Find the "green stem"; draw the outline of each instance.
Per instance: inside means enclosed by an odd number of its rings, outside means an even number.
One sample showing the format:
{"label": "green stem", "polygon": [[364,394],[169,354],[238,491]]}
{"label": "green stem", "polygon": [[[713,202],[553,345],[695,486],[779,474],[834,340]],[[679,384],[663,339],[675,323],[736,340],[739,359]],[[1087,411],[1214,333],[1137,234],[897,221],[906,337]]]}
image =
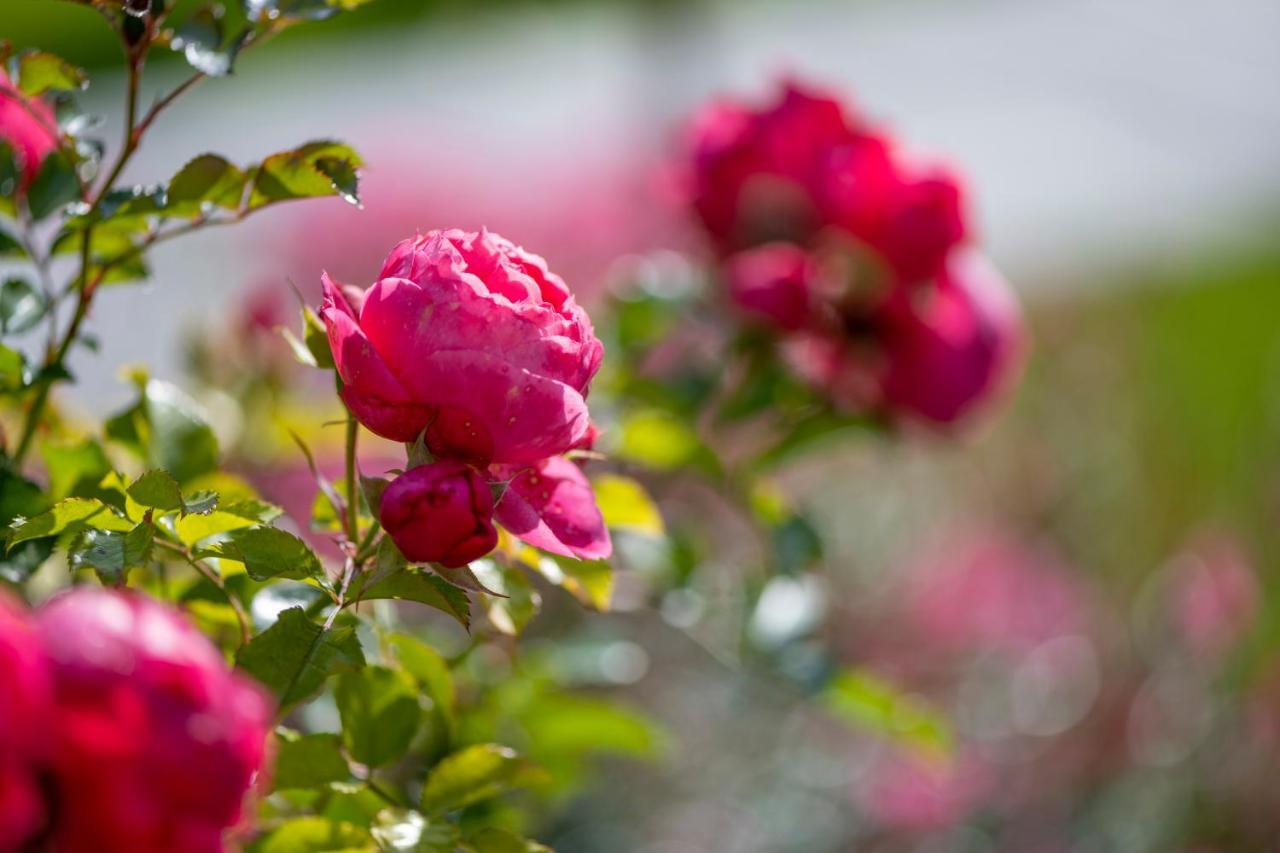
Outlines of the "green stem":
{"label": "green stem", "polygon": [[359,426],[353,415],[348,414],[345,451],[346,501],[346,535],[353,548],[359,542],[358,503],[358,483],[359,475],[356,463],[356,450]]}

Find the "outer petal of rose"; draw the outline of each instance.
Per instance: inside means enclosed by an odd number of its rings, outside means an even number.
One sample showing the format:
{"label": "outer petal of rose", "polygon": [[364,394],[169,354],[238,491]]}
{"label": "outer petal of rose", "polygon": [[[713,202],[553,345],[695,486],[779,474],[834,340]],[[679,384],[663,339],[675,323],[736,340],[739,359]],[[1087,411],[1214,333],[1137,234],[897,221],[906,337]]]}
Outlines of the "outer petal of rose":
{"label": "outer petal of rose", "polygon": [[322,277],[324,300],[320,315],[325,324],[332,353],[344,386],[340,395],[359,421],[376,434],[395,441],[413,441],[431,421],[435,409],[411,400],[406,390],[390,371],[357,324],[351,307],[338,285],[326,275]]}
{"label": "outer petal of rose", "polygon": [[411,390],[421,399],[428,399],[440,410],[427,438],[436,454],[458,456],[478,464],[497,463],[530,464],[568,450],[584,436],[590,424],[584,397],[568,385],[514,367],[500,358],[478,351],[450,351],[433,354],[417,365]]}
{"label": "outer petal of rose", "polygon": [[361,312],[360,325],[387,364],[403,368],[398,375],[420,400],[432,400],[430,389],[418,390],[416,365],[434,353],[452,350],[484,350],[520,368],[570,384],[585,385],[582,345],[565,338],[561,332],[569,331],[563,318],[546,308],[534,305],[513,306],[502,297],[490,295],[471,274],[447,275],[427,270],[417,282],[399,278],[382,279],[369,290]]}
{"label": "outer petal of rose", "polygon": [[562,456],[554,456],[516,474],[496,507],[495,516],[501,525],[526,543],[552,553],[582,559],[605,559],[613,552],[610,537],[589,482],[576,465]]}

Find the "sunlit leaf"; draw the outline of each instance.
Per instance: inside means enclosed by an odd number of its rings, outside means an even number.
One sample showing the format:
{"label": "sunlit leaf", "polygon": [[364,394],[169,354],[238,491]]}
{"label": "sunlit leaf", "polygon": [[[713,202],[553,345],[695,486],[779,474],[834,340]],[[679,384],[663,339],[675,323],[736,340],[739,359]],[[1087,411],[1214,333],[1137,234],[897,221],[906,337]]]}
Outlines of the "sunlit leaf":
{"label": "sunlit leaf", "polygon": [[314,816],[289,819],[275,829],[253,848],[255,853],[353,853],[370,850],[372,839],[367,831],[352,823]]}
{"label": "sunlit leaf", "polygon": [[18,518],[11,523],[11,531],[7,546],[9,550],[23,541],[57,534],[78,523],[85,522],[97,516],[112,516],[111,510],[101,500],[85,498],[67,498],[58,502],[48,510],[30,519]]}
{"label": "sunlit leaf", "polygon": [[54,54],[40,51],[25,51],[17,57],[18,72],[17,83],[20,90],[28,96],[37,96],[51,90],[72,91],[83,89],[87,85],[88,79],[84,71]]}
{"label": "sunlit leaf", "polygon": [[371,832],[380,852],[387,853],[454,853],[459,849],[460,831],[455,825],[442,820],[429,821],[420,813],[404,809],[383,809],[376,817]]}
{"label": "sunlit leaf", "polygon": [[275,202],[294,199],[338,195],[353,204],[358,204],[356,171],[362,162],[358,154],[348,145],[332,141],[310,142],[293,150],[272,155],[264,160],[253,172],[249,208],[254,209]]}
{"label": "sunlit leaf", "polygon": [[441,760],[430,772],[421,796],[421,809],[429,815],[452,811],[483,800],[498,796],[517,787],[544,782],[545,773],[507,747],[494,744],[481,744],[468,747]]}
{"label": "sunlit leaf", "polygon": [[652,536],[662,536],[666,532],[660,512],[644,487],[634,479],[614,474],[603,474],[591,480],[597,503],[609,528],[628,530]]}
{"label": "sunlit leaf", "polygon": [[261,581],[276,578],[301,579],[323,576],[323,568],[318,558],[305,542],[287,531],[265,526],[256,526],[229,531],[223,540],[201,548],[198,552],[200,556],[213,556],[243,563],[250,578]]}
{"label": "sunlit leaf", "polygon": [[471,565],[475,573],[485,587],[494,591],[498,597],[485,596],[482,601],[491,624],[500,632],[509,635],[519,635],[541,608],[541,597],[523,573],[515,569],[504,569],[492,560],[478,560]]}
{"label": "sunlit leaf", "polygon": [[179,510],[184,506],[180,486],[172,476],[163,470],[153,470],[140,475],[127,489],[128,495],[141,506],[166,511]]}
{"label": "sunlit leaf", "polygon": [[614,581],[614,574],[611,565],[605,560],[584,561],[553,555],[542,555],[531,561],[532,566],[547,580],[569,592],[586,605],[602,611],[608,610],[612,596]]}
{"label": "sunlit leaf", "polygon": [[187,162],[169,182],[166,203],[167,213],[178,216],[192,216],[200,213],[209,207],[219,207],[234,210],[240,206],[247,177],[243,171],[219,155],[203,154]]}
{"label": "sunlit leaf", "polygon": [[470,601],[465,591],[446,582],[433,573],[413,568],[406,568],[393,573],[359,592],[357,597],[361,600],[389,599],[413,601],[441,610],[451,616],[466,628],[470,626]]}
{"label": "sunlit leaf", "polygon": [[945,752],[950,750],[952,737],[946,721],[916,698],[905,694],[888,682],[870,673],[859,670],[846,670],[836,676],[822,693],[822,703],[830,713],[855,725],[926,751]]}

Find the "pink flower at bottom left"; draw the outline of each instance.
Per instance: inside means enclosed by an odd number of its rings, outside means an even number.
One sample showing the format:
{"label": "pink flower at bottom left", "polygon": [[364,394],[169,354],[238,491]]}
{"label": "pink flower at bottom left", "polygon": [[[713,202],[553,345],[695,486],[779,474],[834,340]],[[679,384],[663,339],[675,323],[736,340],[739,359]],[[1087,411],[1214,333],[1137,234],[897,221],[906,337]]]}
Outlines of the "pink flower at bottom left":
{"label": "pink flower at bottom left", "polygon": [[56,597],[30,617],[8,604],[0,617],[0,678],[13,689],[0,689],[0,722],[18,721],[20,729],[5,725],[0,736],[0,851],[43,849],[105,853],[174,850],[214,853],[223,850],[223,831],[239,822],[245,797],[262,765],[272,721],[271,703],[255,684],[229,670],[220,652],[177,612],[140,594],[80,586]]}

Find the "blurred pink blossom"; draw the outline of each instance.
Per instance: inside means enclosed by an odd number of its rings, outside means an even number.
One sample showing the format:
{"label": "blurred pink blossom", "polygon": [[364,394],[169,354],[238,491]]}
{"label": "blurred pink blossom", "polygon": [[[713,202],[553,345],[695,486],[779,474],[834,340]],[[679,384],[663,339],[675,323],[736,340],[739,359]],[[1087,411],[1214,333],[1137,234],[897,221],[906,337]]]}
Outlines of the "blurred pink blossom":
{"label": "blurred pink blossom", "polygon": [[922,831],[942,829],[966,818],[978,808],[993,786],[989,769],[973,755],[935,756],[897,750],[884,756],[873,765],[859,792],[860,804],[876,822],[889,830]]}
{"label": "blurred pink blossom", "polygon": [[1220,533],[1201,534],[1172,566],[1173,599],[1171,605],[1176,626],[1192,650],[1201,656],[1212,657],[1227,651],[1250,627],[1258,609],[1259,585],[1251,562],[1240,541]]}

